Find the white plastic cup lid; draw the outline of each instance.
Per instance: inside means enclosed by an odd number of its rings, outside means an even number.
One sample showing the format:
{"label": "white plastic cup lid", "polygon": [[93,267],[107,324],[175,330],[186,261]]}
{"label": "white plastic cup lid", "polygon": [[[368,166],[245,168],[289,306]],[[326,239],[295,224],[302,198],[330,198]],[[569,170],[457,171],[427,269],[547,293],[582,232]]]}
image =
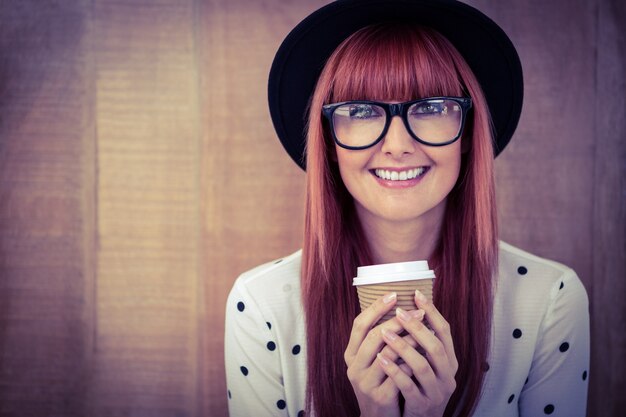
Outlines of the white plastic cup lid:
{"label": "white plastic cup lid", "polygon": [[353,286],[362,285],[366,285],[423,279],[431,279],[435,278],[434,271],[429,269],[427,260],[417,261],[394,263],[357,267],[357,277],[353,277]]}

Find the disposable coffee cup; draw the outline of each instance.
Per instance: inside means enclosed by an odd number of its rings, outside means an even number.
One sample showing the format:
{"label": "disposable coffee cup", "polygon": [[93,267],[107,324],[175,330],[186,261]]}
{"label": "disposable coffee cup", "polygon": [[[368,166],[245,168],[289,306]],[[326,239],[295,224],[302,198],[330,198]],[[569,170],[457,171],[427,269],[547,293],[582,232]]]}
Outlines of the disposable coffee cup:
{"label": "disposable coffee cup", "polygon": [[[427,260],[417,261],[357,267],[357,276],[353,278],[353,286],[356,286],[361,310],[362,311],[368,307],[377,299],[389,292],[397,292],[396,306],[406,310],[412,310],[416,309],[414,300],[415,290],[419,290],[424,296],[432,302],[433,284],[435,277],[434,271],[429,269]],[[378,323],[385,321],[395,317],[395,309],[391,309]]]}

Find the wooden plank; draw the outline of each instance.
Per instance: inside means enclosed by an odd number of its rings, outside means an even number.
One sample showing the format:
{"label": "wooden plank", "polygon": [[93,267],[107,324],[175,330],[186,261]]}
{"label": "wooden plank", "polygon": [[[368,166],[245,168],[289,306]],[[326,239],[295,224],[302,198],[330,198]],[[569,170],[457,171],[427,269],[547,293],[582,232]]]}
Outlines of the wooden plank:
{"label": "wooden plank", "polygon": [[592,364],[589,376],[591,396],[590,416],[621,416],[626,408],[626,399],[623,394],[626,390],[626,304],[623,296],[626,292],[626,177],[626,82],[624,78],[626,71],[626,37],[624,33],[624,23],[626,19],[626,4],[622,1],[599,0],[597,19],[597,45],[595,113],[594,186],[593,201],[594,205],[593,222],[593,253],[592,334],[594,342],[592,352]]}
{"label": "wooden plank", "polygon": [[90,84],[89,61],[85,58],[88,8],[87,2],[78,0],[59,3],[50,1],[2,1],[0,7],[0,163],[0,416],[85,416],[93,328],[92,317],[94,203],[93,159],[93,109],[88,92]]}
{"label": "wooden plank", "polygon": [[94,48],[97,76],[96,91],[98,141],[98,262],[96,355],[94,365],[95,373],[91,409],[93,416],[196,416],[198,273],[198,183],[197,78],[193,53],[193,2],[172,0],[155,2],[135,1],[120,2],[94,1]]}

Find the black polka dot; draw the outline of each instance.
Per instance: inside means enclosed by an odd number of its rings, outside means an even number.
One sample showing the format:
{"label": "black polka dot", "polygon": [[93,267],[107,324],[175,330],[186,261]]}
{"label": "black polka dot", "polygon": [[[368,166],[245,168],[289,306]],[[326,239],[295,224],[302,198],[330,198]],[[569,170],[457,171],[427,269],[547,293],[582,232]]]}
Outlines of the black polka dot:
{"label": "black polka dot", "polygon": [[514,394],[510,394],[512,395],[508,398],[508,402],[509,404],[512,403],[515,397],[515,395]]}
{"label": "black polka dot", "polygon": [[292,349],[292,353],[293,355],[297,355],[299,354],[301,349],[300,345],[295,345]]}
{"label": "black polka dot", "polygon": [[246,376],[248,375],[248,370],[245,366],[241,366],[240,369],[243,375]]}
{"label": "black polka dot", "polygon": [[241,312],[243,312],[245,308],[245,304],[244,303],[240,301],[237,305],[237,309]]}
{"label": "black polka dot", "polygon": [[297,417],[304,417],[305,414],[304,410],[300,410],[297,415]]}
{"label": "black polka dot", "polygon": [[525,385],[528,383],[529,379],[528,377],[527,377],[524,384]]}
{"label": "black polka dot", "polygon": [[554,405],[550,404],[549,404],[544,407],[544,413],[548,415],[553,413],[555,409]]}
{"label": "black polka dot", "polygon": [[484,372],[488,372],[490,368],[490,366],[488,362],[484,362],[482,366],[482,371]]}
{"label": "black polka dot", "polygon": [[585,370],[582,375],[582,379],[584,382],[587,378],[587,371]]}
{"label": "black polka dot", "polygon": [[228,395],[228,398],[231,399],[232,397],[230,390],[227,391]]}
{"label": "black polka dot", "polygon": [[560,284],[559,290],[563,288],[564,287],[564,283],[562,281]]}
{"label": "black polka dot", "polygon": [[271,351],[274,351],[276,348],[276,344],[272,341],[271,341],[267,343],[267,349]]}
{"label": "black polka dot", "polygon": [[518,274],[522,275],[526,275],[528,271],[526,267],[522,266],[519,266],[517,270]]}
{"label": "black polka dot", "polygon": [[278,260],[273,264],[277,264],[283,261],[283,259],[280,259]]}
{"label": "black polka dot", "polygon": [[560,345],[559,350],[562,352],[566,352],[569,348],[569,344],[568,342],[564,342]]}
{"label": "black polka dot", "polygon": [[279,400],[276,404],[279,409],[281,409],[281,410],[286,408],[286,403],[283,399]]}
{"label": "black polka dot", "polygon": [[517,328],[513,330],[512,336],[516,339],[517,339],[521,338],[522,334],[522,331],[519,329]]}
{"label": "black polka dot", "polygon": [[271,330],[271,323],[270,322],[266,322],[267,325],[270,330]]}

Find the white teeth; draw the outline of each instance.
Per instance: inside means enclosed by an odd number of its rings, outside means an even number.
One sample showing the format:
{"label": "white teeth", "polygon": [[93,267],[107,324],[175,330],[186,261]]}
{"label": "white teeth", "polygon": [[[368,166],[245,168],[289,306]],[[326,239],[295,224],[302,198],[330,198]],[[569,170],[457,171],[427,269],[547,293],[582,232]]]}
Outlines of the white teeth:
{"label": "white teeth", "polygon": [[387,180],[396,181],[400,181],[409,180],[417,177],[421,175],[425,172],[426,168],[424,167],[420,167],[409,170],[403,171],[392,171],[381,169],[376,169],[375,174],[380,178]]}

